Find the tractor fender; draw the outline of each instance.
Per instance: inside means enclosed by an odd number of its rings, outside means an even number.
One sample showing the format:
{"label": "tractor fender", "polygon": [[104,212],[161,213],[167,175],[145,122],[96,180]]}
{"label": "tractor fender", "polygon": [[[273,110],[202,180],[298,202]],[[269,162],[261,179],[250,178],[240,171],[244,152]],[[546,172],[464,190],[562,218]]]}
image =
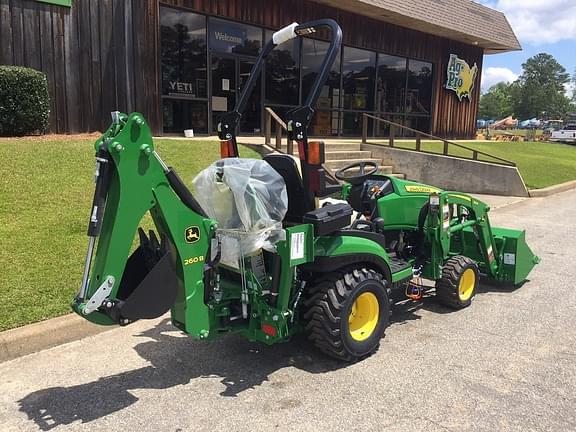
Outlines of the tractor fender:
{"label": "tractor fender", "polygon": [[388,255],[382,245],[373,240],[350,235],[322,237],[315,242],[315,258],[313,262],[305,264],[300,267],[304,270],[319,273],[328,273],[353,264],[358,264],[365,263],[381,273],[388,281],[392,281],[390,266],[390,261]]}

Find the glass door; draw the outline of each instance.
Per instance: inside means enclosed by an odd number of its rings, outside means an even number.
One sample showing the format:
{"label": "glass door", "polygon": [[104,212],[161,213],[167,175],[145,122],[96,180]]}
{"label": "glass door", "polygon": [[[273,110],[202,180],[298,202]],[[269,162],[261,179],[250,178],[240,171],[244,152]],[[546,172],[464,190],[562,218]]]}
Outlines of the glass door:
{"label": "glass door", "polygon": [[212,83],[212,95],[211,99],[212,117],[212,129],[216,131],[219,118],[222,114],[234,108],[236,101],[237,86],[236,59],[231,57],[213,55],[211,61]]}
{"label": "glass door", "polygon": [[[241,133],[252,134],[257,134],[261,133],[261,119],[262,115],[261,100],[261,77],[257,82],[257,83],[249,99],[243,116],[241,121],[240,130]],[[239,59],[239,95],[241,90],[248,79],[255,62],[251,60],[245,60]]]}
{"label": "glass door", "polygon": [[[212,130],[216,131],[219,118],[222,114],[233,109],[244,85],[250,75],[251,70],[255,63],[254,60],[249,60],[233,56],[225,56],[213,54],[211,59],[212,85],[211,105],[212,107]],[[249,134],[259,134],[261,130],[262,113],[261,98],[262,93],[261,88],[261,79],[259,79],[255,88],[247,103],[240,125],[240,133]]]}

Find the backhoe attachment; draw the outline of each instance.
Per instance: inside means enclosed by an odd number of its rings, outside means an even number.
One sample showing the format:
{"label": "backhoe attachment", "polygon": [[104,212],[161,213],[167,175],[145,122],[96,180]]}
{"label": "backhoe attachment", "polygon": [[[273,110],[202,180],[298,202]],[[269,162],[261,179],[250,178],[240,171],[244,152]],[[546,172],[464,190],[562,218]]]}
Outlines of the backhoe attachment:
{"label": "backhoe attachment", "polygon": [[[203,301],[203,282],[210,241],[216,229],[216,223],[206,217],[202,209],[174,171],[165,164],[155,151],[149,128],[140,114],[125,115],[115,112],[111,126],[96,143],[96,184],[88,231],[89,243],[81,289],[72,306],[75,312],[95,323],[125,325],[137,320],[156,318],[172,309],[174,320],[189,333],[199,336],[209,328],[209,313]],[[146,232],[139,226],[148,212],[156,229]],[[186,308],[195,304],[193,317]]]}

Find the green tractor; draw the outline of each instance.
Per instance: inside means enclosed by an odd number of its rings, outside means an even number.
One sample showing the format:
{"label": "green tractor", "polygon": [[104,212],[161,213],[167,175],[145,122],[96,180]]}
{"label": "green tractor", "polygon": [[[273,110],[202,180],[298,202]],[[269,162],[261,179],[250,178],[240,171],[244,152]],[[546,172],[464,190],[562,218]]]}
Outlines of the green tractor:
{"label": "green tractor", "polygon": [[[316,102],[342,43],[341,29],[333,20],[321,20],[301,25],[293,24],[278,32],[263,49],[234,110],[222,116],[218,128],[223,158],[197,177],[193,194],[155,150],[149,127],[141,114],[113,113],[113,123],[96,143],[96,184],[88,231],[89,242],[81,288],[72,305],[73,311],[95,324],[124,326],[138,320],[157,318],[170,311],[172,324],[195,339],[212,340],[232,332],[268,344],[288,341],[293,335],[304,332],[322,352],[345,361],[358,361],[376,351],[390,320],[393,289],[413,300],[421,297],[424,290],[421,279],[436,281],[436,298],[443,304],[456,310],[471,305],[481,275],[491,280],[517,285],[522,283],[538,260],[525,243],[525,232],[489,226],[488,207],[472,196],[377,174],[378,166],[363,161],[336,172],[343,184],[328,184],[322,142],[308,142],[307,133]],[[298,144],[299,160],[287,154],[272,154],[259,161],[239,158],[235,132],[243,110],[267,56],[278,44],[326,29],[330,30],[331,44],[306,103],[288,113],[289,135]],[[156,229],[146,234],[139,226],[144,215],[150,214]],[[340,193],[340,200],[329,200],[322,205],[320,199]],[[139,237],[140,245],[133,249],[134,237]]]}

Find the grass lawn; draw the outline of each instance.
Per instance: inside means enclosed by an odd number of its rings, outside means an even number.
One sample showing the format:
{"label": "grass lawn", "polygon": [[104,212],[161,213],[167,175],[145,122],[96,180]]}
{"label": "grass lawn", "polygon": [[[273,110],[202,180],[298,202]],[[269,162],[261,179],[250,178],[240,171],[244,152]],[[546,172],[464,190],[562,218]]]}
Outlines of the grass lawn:
{"label": "grass lawn", "polygon": [[[96,139],[84,140],[65,139],[54,141],[42,139],[0,139],[0,263],[1,267],[0,290],[0,331],[70,312],[69,303],[79,288],[87,242],[86,231],[93,190],[94,156],[93,143]],[[220,157],[218,142],[159,140],[155,142],[159,153],[168,164],[172,164],[186,184],[190,185],[194,175]],[[259,157],[255,152],[242,147],[241,152],[244,157]]]}
{"label": "grass lawn", "polygon": [[[488,141],[474,141],[461,144],[474,149],[515,162],[526,184],[529,189],[537,189],[565,182],[576,179],[576,146],[563,144],[540,142],[510,142]],[[422,150],[441,154],[443,150],[443,143],[435,141],[422,141]],[[451,146],[449,155],[471,157],[472,155],[470,151]],[[415,148],[415,141],[395,141],[395,147],[413,149]],[[492,161],[488,158],[480,157],[481,160]]]}

